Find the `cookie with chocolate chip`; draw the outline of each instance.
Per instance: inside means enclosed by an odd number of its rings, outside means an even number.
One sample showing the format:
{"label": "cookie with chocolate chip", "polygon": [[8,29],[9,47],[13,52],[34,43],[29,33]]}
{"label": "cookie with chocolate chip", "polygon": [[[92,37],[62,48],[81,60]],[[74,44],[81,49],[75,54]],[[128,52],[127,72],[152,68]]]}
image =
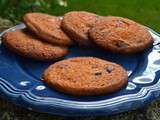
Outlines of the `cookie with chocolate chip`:
{"label": "cookie with chocolate chip", "polygon": [[54,88],[58,91],[69,94],[79,96],[88,96],[105,94],[117,91],[125,85],[127,84],[128,76],[126,70],[121,66],[117,64],[107,61],[98,58],[90,57],[75,57],[77,58],[72,58],[60,61],[48,67],[44,72],[42,77],[44,81],[45,82],[50,86]]}
{"label": "cookie with chocolate chip", "polygon": [[73,43],[71,39],[66,35],[60,27],[61,25],[61,19],[58,17],[57,17],[42,13],[28,13],[24,15],[23,20],[26,25],[28,29],[35,33],[35,34],[41,38],[41,40],[45,40],[45,41],[58,45],[64,46],[68,46],[72,44]]}
{"label": "cookie with chocolate chip", "polygon": [[96,44],[105,49],[116,53],[129,54],[131,54],[139,52],[149,47],[153,44],[153,40],[148,30],[143,26],[133,21],[126,18],[110,16],[108,17],[102,17],[96,21],[96,22],[92,28],[91,30],[90,28],[89,34],[91,38]]}
{"label": "cookie with chocolate chip", "polygon": [[5,46],[12,51],[22,56],[37,59],[35,60],[49,61],[56,60],[62,57],[68,53],[68,49],[65,47],[61,46],[57,46],[50,44],[46,43],[42,41],[34,35],[31,33],[25,30],[18,30],[14,32],[7,32],[3,35],[3,39],[2,41]]}
{"label": "cookie with chocolate chip", "polygon": [[88,30],[92,27],[95,22],[97,18],[97,15],[96,14],[83,11],[71,11],[73,12],[69,12],[65,14],[61,24],[62,28],[67,34],[68,36],[74,40],[81,46],[88,46],[92,45],[92,43],[89,38],[88,35]]}

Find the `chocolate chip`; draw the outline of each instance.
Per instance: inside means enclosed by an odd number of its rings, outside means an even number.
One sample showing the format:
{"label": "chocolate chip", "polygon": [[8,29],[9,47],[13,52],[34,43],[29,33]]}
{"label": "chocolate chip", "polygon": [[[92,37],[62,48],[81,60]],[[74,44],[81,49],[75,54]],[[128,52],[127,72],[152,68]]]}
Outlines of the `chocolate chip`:
{"label": "chocolate chip", "polygon": [[102,86],[106,85],[104,84],[104,83],[100,85]]}
{"label": "chocolate chip", "polygon": [[127,44],[122,41],[117,41],[116,44],[117,47],[120,48],[124,48],[128,46]]}
{"label": "chocolate chip", "polygon": [[98,76],[103,74],[100,72],[98,72],[94,74],[94,75]]}
{"label": "chocolate chip", "polygon": [[113,71],[113,68],[111,67],[107,67],[106,70],[109,74],[110,73]]}

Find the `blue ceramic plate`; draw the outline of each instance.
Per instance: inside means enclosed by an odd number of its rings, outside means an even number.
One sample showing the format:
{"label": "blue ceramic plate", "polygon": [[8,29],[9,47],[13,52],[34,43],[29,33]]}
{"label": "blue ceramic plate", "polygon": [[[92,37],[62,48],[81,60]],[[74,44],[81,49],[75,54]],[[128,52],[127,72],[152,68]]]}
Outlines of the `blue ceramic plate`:
{"label": "blue ceramic plate", "polygon": [[[148,29],[152,35],[155,41],[153,46],[142,53],[134,55],[128,56],[123,56],[109,53],[97,48],[84,48],[74,47],[70,48],[70,53],[64,57],[64,59],[79,56],[92,56],[113,61],[117,63],[122,65],[128,72],[129,80],[128,85],[119,91],[115,93],[107,95],[92,97],[75,97],[60,93],[46,86],[41,80],[41,75],[45,68],[52,64],[51,62],[41,62],[21,57],[9,51],[1,43],[0,48],[0,95],[16,104],[29,109],[41,112],[49,113],[59,115],[76,116],[99,115],[107,115],[114,114],[134,109],[141,107],[155,99],[160,96],[160,46],[158,45],[160,42],[160,36],[155,32],[150,29]],[[25,27],[23,23],[14,27],[6,31],[13,31],[17,29],[21,29]],[[2,36],[4,32],[0,35]]]}

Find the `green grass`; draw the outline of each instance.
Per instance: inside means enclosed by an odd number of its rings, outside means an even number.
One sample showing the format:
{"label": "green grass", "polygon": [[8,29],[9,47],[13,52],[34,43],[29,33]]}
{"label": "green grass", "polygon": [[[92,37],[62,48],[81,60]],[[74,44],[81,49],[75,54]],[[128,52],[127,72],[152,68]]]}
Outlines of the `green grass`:
{"label": "green grass", "polygon": [[[126,17],[134,20],[152,28],[153,29],[159,32],[160,32],[160,1],[158,0],[66,0],[66,1],[62,0],[1,0],[0,3],[0,15],[3,17],[8,18],[15,22],[19,22],[24,13],[31,11],[36,11],[43,12],[55,15],[62,15],[67,12],[69,11],[76,10],[81,10],[88,11],[96,13],[100,15],[112,15]],[[61,3],[65,2],[67,1],[67,6],[66,7],[60,4]]]}

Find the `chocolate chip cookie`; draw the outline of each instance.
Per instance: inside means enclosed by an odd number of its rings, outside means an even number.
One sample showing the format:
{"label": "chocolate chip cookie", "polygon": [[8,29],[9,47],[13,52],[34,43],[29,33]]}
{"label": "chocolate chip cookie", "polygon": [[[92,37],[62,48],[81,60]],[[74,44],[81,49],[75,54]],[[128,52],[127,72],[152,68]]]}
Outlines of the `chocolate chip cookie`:
{"label": "chocolate chip cookie", "polygon": [[38,38],[33,35],[34,34],[27,32],[29,31],[23,30],[18,30],[14,32],[6,32],[3,36],[3,40],[2,40],[4,45],[9,49],[14,52],[22,56],[37,59],[35,60],[39,60],[48,61],[55,60],[62,57],[68,53],[68,49],[65,47],[61,46],[57,46],[50,44],[46,43],[42,41]]}
{"label": "chocolate chip cookie", "polygon": [[80,45],[88,46],[92,45],[92,43],[89,38],[88,35],[88,31],[92,26],[95,22],[97,18],[97,15],[92,13],[81,11],[71,11],[73,12],[69,12],[65,14],[61,24],[62,28],[67,34],[70,38],[74,40]]}
{"label": "chocolate chip cookie", "polygon": [[44,40],[51,43],[63,46],[68,46],[72,44],[73,43],[71,39],[64,33],[60,27],[61,25],[61,19],[58,17],[52,16],[47,14],[39,13],[28,13],[24,15],[23,20],[27,27],[29,29],[33,32],[43,40]]}
{"label": "chocolate chip cookie", "polygon": [[96,44],[105,49],[116,53],[129,54],[137,53],[138,52],[142,51],[147,48],[151,46],[153,42],[153,40],[150,34],[147,29],[143,26],[133,21],[126,18],[110,16],[108,17],[102,17],[96,21],[96,22],[92,28],[89,32],[90,36]]}
{"label": "chocolate chip cookie", "polygon": [[68,94],[80,96],[87,96],[104,94],[116,91],[123,87],[123,86],[127,84],[128,77],[127,73],[120,65],[107,61],[98,58],[90,57],[79,57],[75,58],[72,58],[60,61],[50,66],[44,71],[43,76],[43,80],[50,86],[56,89],[57,90]]}

